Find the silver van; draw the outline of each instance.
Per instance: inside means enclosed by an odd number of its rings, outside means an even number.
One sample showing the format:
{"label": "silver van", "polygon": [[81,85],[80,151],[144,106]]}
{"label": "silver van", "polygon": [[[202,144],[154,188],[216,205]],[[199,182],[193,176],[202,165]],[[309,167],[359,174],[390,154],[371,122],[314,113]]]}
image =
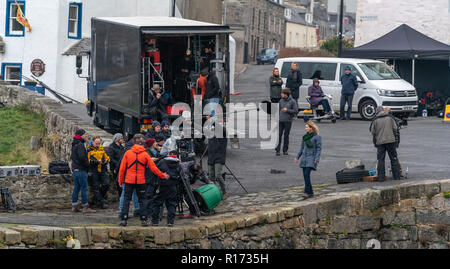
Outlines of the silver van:
{"label": "silver van", "polygon": [[309,109],[309,104],[306,99],[308,92],[308,88],[312,83],[313,78],[317,76],[320,80],[320,84],[325,94],[331,94],[333,97],[333,104],[332,109],[336,111],[340,110],[341,85],[340,78],[344,73],[344,69],[347,65],[351,68],[351,72],[358,78],[359,85],[353,99],[352,108],[352,112],[359,112],[362,118],[368,120],[372,119],[375,115],[375,110],[377,106],[389,107],[395,116],[404,117],[412,113],[416,113],[418,108],[418,98],[414,86],[404,80],[387,65],[383,62],[374,60],[367,59],[311,57],[294,57],[290,58],[281,58],[277,60],[275,67],[279,69],[285,88],[288,73],[291,69],[291,64],[294,62],[298,63],[300,72],[302,73],[303,83],[300,89],[300,94],[298,102],[300,110]]}

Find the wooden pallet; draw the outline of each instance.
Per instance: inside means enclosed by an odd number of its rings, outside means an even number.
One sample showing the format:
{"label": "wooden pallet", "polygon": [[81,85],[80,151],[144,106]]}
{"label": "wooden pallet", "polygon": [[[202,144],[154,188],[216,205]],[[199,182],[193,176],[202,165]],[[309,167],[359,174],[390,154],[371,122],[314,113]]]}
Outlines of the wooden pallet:
{"label": "wooden pallet", "polygon": [[378,181],[378,176],[374,175],[376,176],[367,176],[363,177],[363,182],[374,182]]}

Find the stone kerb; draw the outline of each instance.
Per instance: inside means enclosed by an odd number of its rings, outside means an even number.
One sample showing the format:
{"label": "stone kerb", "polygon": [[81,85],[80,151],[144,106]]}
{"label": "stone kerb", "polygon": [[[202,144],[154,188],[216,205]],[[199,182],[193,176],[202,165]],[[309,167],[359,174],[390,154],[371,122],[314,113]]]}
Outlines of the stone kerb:
{"label": "stone kerb", "polygon": [[[251,213],[238,215],[230,214],[219,215],[193,220],[191,224],[172,227],[112,227],[104,226],[73,227],[58,231],[61,237],[57,237],[56,229],[51,234],[48,227],[38,228],[34,226],[10,227],[0,228],[0,242],[8,241],[13,245],[18,243],[16,231],[20,233],[22,245],[41,246],[47,238],[60,239],[69,234],[80,241],[83,248],[261,248],[366,248],[367,240],[378,239],[382,244],[382,248],[450,248],[450,203],[442,192],[450,188],[450,179],[440,181],[425,181],[412,184],[408,183],[396,186],[342,193],[330,193],[309,201],[300,201],[286,205],[281,204]],[[406,188],[414,198],[396,199]]]}
{"label": "stone kerb", "polygon": [[28,104],[31,110],[37,113],[45,113],[45,124],[49,142],[49,149],[53,154],[54,160],[62,160],[70,162],[71,144],[73,136],[76,130],[80,128],[86,129],[88,133],[88,140],[96,136],[100,136],[105,144],[112,141],[112,135],[101,129],[89,123],[84,121],[70,113],[57,101],[53,99],[18,86],[4,85],[0,85],[0,102],[8,106],[24,104]]}

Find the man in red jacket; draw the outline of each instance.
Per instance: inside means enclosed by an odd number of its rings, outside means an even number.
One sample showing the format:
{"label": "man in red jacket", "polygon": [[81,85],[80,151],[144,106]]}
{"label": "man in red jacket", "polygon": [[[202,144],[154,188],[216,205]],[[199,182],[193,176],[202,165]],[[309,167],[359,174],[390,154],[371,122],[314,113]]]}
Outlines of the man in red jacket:
{"label": "man in red jacket", "polygon": [[[121,221],[120,226],[126,226],[128,217],[129,205],[134,189],[136,189],[136,191],[141,209],[145,211],[148,205],[144,204],[145,190],[145,169],[147,165],[154,174],[162,179],[169,179],[169,175],[161,172],[154,163],[144,147],[145,139],[142,134],[135,134],[134,139],[135,143],[131,149],[127,151],[123,157],[120,167],[118,180],[120,187],[122,187],[125,195],[123,211],[121,214],[122,223]],[[148,226],[147,221],[147,212],[142,212],[140,214],[142,226]]]}

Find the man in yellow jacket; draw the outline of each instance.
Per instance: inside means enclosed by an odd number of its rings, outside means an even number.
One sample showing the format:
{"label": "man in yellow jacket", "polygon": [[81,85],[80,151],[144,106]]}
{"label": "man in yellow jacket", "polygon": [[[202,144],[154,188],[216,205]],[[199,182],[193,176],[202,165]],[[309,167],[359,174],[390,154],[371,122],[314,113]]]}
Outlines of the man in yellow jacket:
{"label": "man in yellow jacket", "polygon": [[103,148],[101,144],[101,137],[95,137],[89,145],[87,151],[88,152],[89,168],[88,175],[91,177],[94,196],[95,203],[98,207],[105,210],[108,206],[105,200],[107,192],[110,186],[110,180],[107,171],[107,164],[109,163],[110,159]]}

